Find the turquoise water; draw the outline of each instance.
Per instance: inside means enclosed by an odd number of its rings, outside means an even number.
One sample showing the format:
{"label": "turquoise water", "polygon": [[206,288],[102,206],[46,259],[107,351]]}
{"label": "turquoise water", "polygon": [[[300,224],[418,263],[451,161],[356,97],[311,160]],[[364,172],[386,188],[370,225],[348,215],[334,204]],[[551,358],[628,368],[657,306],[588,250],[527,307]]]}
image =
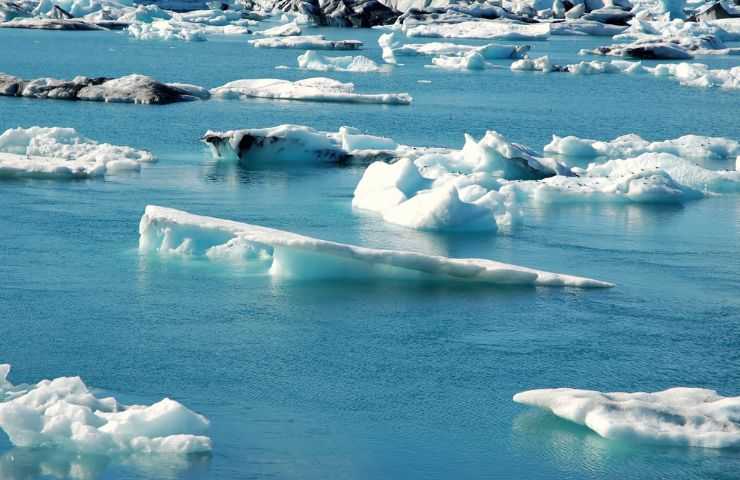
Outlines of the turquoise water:
{"label": "turquoise water", "polygon": [[[425,69],[428,57],[408,58],[391,74],[331,74],[334,79],[356,82],[359,91],[407,91],[415,97],[412,107],[268,102],[208,101],[158,107],[0,98],[0,131],[17,126],[70,126],[93,139],[152,150],[160,160],[138,173],[74,182],[28,180],[0,182],[0,359],[13,365],[12,380],[17,383],[74,374],[124,401],[152,402],[169,395],[212,420],[213,455],[184,459],[83,457],[58,451],[14,449],[0,433],[0,479],[80,476],[121,479],[162,478],[534,478],[738,478],[740,451],[634,445],[604,440],[588,430],[510,402],[512,394],[530,388],[565,386],[612,391],[653,391],[679,385],[712,388],[725,395],[740,395],[740,195],[726,195],[690,203],[684,207],[639,205],[565,205],[528,208],[524,224],[507,234],[434,234],[407,230],[351,210],[351,196],[365,166],[247,168],[213,161],[198,139],[205,131],[296,123],[332,131],[345,124],[408,144],[460,147],[465,131],[478,136],[490,128],[539,150],[554,134],[606,139],[633,132],[655,141],[690,133],[740,138],[740,94],[682,87],[669,80],[619,75],[581,77],[510,72],[507,68],[465,73]],[[501,289],[435,284],[276,281],[223,266],[139,258],[137,224],[146,204],[157,204],[366,246],[409,249],[442,255],[482,257],[616,282],[617,288],[601,291],[558,289]],[[164,81],[190,82],[212,87],[239,78],[305,78],[299,70],[273,70],[276,64],[295,66],[298,50],[253,50],[244,39],[217,39],[203,43],[136,42],[120,34],[0,30],[0,70],[26,77],[146,73]],[[607,43],[608,39],[556,38],[534,43],[533,54],[549,53],[555,63],[580,61],[577,50]],[[327,37],[365,39],[367,55],[379,60],[375,31],[325,30]],[[736,64],[738,57],[701,59],[725,68]]]}

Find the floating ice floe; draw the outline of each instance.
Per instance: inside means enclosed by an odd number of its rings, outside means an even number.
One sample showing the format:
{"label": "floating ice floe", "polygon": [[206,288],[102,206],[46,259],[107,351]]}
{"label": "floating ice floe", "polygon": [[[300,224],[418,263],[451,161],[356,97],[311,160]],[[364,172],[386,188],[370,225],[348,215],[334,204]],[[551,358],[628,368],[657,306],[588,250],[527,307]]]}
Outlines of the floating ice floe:
{"label": "floating ice floe", "polygon": [[51,380],[45,380],[33,385],[13,385],[6,379],[11,365],[0,365],[0,428],[5,431],[11,443],[19,447],[54,447],[78,452],[109,455],[134,453],[185,454],[210,451],[213,447],[210,438],[203,435],[208,430],[209,422],[206,418],[188,409],[178,402],[167,398],[149,406],[143,405],[122,406],[114,397],[97,398],[79,377],[61,377]]}
{"label": "floating ice floe", "polygon": [[521,58],[529,51],[531,47],[527,45],[519,46],[509,45],[489,44],[480,46],[459,44],[444,42],[431,42],[420,44],[404,44],[393,48],[393,53],[400,56],[413,55],[428,55],[448,57],[460,57],[475,53],[487,60],[500,59],[517,59]]}
{"label": "floating ice floe", "polygon": [[722,41],[739,39],[736,35],[706,22],[688,22],[678,19],[671,21],[665,19],[651,20],[635,18],[624,32],[614,36],[614,40],[627,43],[619,43],[590,50],[582,50],[581,54],[591,54],[617,56],[645,59],[658,59],[681,60],[689,59],[696,55],[727,55],[740,54],[740,49],[727,47]]}
{"label": "floating ice floe", "polygon": [[196,23],[171,20],[156,20],[150,23],[134,23],[129,26],[127,30],[130,36],[140,40],[170,40],[193,41],[206,41],[208,35],[242,35],[252,33],[247,27],[235,25],[218,26],[204,25]]}
{"label": "floating ice floe", "polygon": [[343,83],[326,77],[316,77],[293,82],[279,79],[249,79],[233,81],[211,90],[212,97],[234,99],[259,98],[281,100],[293,100],[323,102],[363,103],[370,104],[388,104],[407,105],[411,103],[412,97],[406,93],[359,94],[354,92],[354,83]]}
{"label": "floating ice floe", "polygon": [[606,24],[601,22],[578,19],[579,20],[570,20],[550,23],[550,35],[579,35],[602,36],[606,36],[610,37],[621,33],[625,31],[627,27],[619,25]]}
{"label": "floating ice floe", "polygon": [[473,51],[460,56],[446,56],[436,57],[432,59],[432,66],[444,69],[453,70],[482,70],[486,68],[486,60],[484,56],[477,52]]}
{"label": "floating ice floe", "polygon": [[340,279],[395,278],[438,279],[485,284],[537,286],[612,287],[610,283],[586,278],[540,271],[483,259],[459,259],[402,251],[369,248],[321,240],[284,231],[243,223],[196,215],[172,209],[149,205],[146,209],[139,226],[139,249],[142,254],[158,254],[162,256],[183,256],[259,267],[274,277],[305,279]]}
{"label": "floating ice floe", "polygon": [[740,66],[736,66],[729,69],[712,69],[705,64],[695,63],[687,63],[684,62],[676,64],[660,64],[653,67],[643,67],[646,71],[657,77],[668,77],[676,80],[682,85],[691,87],[708,88],[714,87],[731,90],[735,90],[740,89]]}
{"label": "floating ice floe", "polygon": [[0,177],[67,178],[89,178],[122,171],[138,171],[142,163],[154,162],[154,157],[148,151],[138,150],[125,146],[101,144],[81,136],[77,131],[71,128],[49,127],[32,127],[27,129],[19,128],[7,130],[0,135]]}
{"label": "floating ice floe", "polygon": [[512,71],[537,71],[545,73],[554,72],[565,72],[577,75],[587,75],[607,73],[636,73],[642,68],[640,62],[618,61],[605,62],[595,61],[583,61],[576,64],[561,65],[553,64],[547,55],[537,58],[526,58],[518,60],[512,63],[510,67]]}
{"label": "floating ice floe", "polygon": [[543,148],[546,153],[557,154],[562,158],[595,159],[599,157],[608,159],[631,158],[646,153],[669,153],[679,157],[698,160],[733,160],[740,155],[740,143],[734,140],[720,137],[710,137],[694,135],[687,135],[674,139],[653,142],[646,140],[635,134],[627,134],[610,141],[601,141],[570,136],[562,137],[554,135],[552,141]]}
{"label": "floating ice floe", "polygon": [[481,20],[461,23],[439,23],[410,27],[405,30],[406,35],[412,37],[471,38],[530,41],[545,40],[550,36],[550,25],[545,23],[534,23],[524,24],[501,21],[485,21]]}
{"label": "floating ice floe", "polygon": [[259,34],[266,37],[278,37],[299,36],[302,32],[296,21],[294,21],[283,24],[267,29],[257,32]]}
{"label": "floating ice floe", "polygon": [[630,442],[713,448],[735,448],[740,446],[740,422],[737,415],[740,410],[740,397],[723,397],[713,390],[698,388],[679,387],[653,393],[604,393],[596,391],[564,388],[532,390],[519,393],[512,398],[515,402],[537,407],[551,412],[557,416],[589,428],[601,436],[609,439]]}
{"label": "floating ice floe", "polygon": [[740,67],[735,67],[728,69],[711,69],[706,64],[694,63],[672,63],[658,64],[652,67],[644,66],[640,62],[620,61],[601,62],[597,61],[583,61],[576,64],[563,65],[553,64],[547,56],[536,58],[526,58],[513,62],[510,68],[516,71],[564,72],[581,75],[608,73],[619,73],[630,74],[647,73],[657,77],[664,77],[674,79],[684,86],[703,88],[720,88],[728,90],[735,90],[740,89]]}
{"label": "floating ice floe", "polygon": [[353,40],[326,40],[323,35],[312,35],[310,36],[302,36],[272,37],[250,40],[249,43],[256,48],[279,48],[312,50],[357,50],[361,48],[363,44],[361,41]]}
{"label": "floating ice floe", "polygon": [[208,98],[209,94],[205,89],[193,85],[176,83],[166,84],[144,75],[134,74],[118,78],[95,77],[95,78],[79,76],[71,80],[62,80],[50,78],[42,78],[31,80],[24,80],[20,78],[0,73],[0,96],[13,96],[18,97],[41,98],[146,104],[164,104]]}
{"label": "floating ice floe", "polygon": [[334,57],[324,56],[313,50],[308,50],[297,58],[299,68],[303,70],[322,71],[332,71],[362,73],[375,73],[388,71],[388,67],[379,65],[369,58],[361,55],[357,56],[346,56]]}

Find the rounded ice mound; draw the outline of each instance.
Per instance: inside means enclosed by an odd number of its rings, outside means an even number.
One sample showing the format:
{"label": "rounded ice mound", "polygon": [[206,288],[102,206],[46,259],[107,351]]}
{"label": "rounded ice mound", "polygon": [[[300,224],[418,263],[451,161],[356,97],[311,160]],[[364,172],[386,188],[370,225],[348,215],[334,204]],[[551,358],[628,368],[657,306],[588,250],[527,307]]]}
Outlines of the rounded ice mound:
{"label": "rounded ice mound", "polygon": [[740,410],[740,397],[723,397],[713,390],[698,388],[678,387],[655,393],[603,393],[598,391],[563,388],[531,390],[516,394],[513,398],[515,402],[537,407],[551,412],[555,415],[590,428],[602,437],[622,441],[713,448],[740,448],[740,422],[737,415]]}
{"label": "rounded ice mound", "polygon": [[0,135],[0,177],[88,178],[123,171],[138,171],[143,163],[154,162],[154,157],[150,152],[129,147],[100,143],[82,136],[73,128],[34,126],[36,127],[9,129]]}
{"label": "rounded ice mound", "polygon": [[113,397],[97,398],[79,377],[61,377],[51,380],[44,380],[36,384],[15,386],[6,380],[11,365],[0,365],[0,426],[14,445],[21,447],[54,447],[93,454],[150,453],[183,454],[210,451],[212,447],[210,438],[202,435],[210,425],[206,418],[188,409],[177,401],[166,398],[152,405],[121,406]]}

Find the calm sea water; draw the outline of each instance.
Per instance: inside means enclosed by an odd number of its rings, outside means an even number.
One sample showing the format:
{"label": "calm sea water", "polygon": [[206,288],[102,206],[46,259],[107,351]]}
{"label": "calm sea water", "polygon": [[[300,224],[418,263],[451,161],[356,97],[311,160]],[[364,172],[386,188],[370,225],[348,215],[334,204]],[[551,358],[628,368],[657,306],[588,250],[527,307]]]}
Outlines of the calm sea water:
{"label": "calm sea water", "polygon": [[[213,455],[183,459],[82,457],[58,451],[14,449],[0,432],[0,478],[293,478],[297,479],[604,478],[738,478],[739,451],[638,446],[605,440],[590,431],[512,403],[511,395],[523,389],[566,386],[612,391],[652,391],[675,386],[702,386],[733,396],[740,393],[740,195],[726,195],[680,206],[572,205],[528,209],[524,224],[508,234],[454,235],[415,232],[383,223],[376,216],[351,211],[351,195],[364,167],[247,168],[214,162],[198,139],[206,130],[303,124],[330,131],[344,124],[413,145],[462,146],[464,132],[480,135],[492,128],[514,140],[540,149],[554,134],[606,139],[633,132],[655,141],[690,133],[740,138],[740,94],[692,89],[652,77],[515,74],[506,69],[461,73],[423,68],[430,59],[419,56],[389,74],[331,74],[363,91],[408,91],[416,99],[411,107],[301,103],[210,101],[158,107],[0,98],[0,130],[18,126],[69,126],[96,140],[151,149],[160,161],[138,173],[90,181],[2,181],[0,189],[0,362],[12,363],[15,383],[78,374],[89,384],[129,402],[152,402],[169,395],[212,420]],[[612,290],[506,289],[401,283],[279,282],[220,266],[139,258],[137,224],[146,204],[156,204],[299,232],[325,239],[454,256],[476,256],[609,280],[619,285]],[[194,43],[136,42],[120,34],[0,30],[0,71],[27,77],[145,73],[162,80],[214,86],[239,78],[305,78],[299,70],[274,70],[275,64],[295,67],[298,50],[253,50],[243,38]],[[608,43],[609,39],[557,38],[534,43],[533,54],[549,53],[554,62],[575,62],[578,49]],[[357,38],[367,41],[365,54],[379,60],[376,31],[325,30],[329,38]],[[737,64],[737,57],[706,59],[724,68]]]}

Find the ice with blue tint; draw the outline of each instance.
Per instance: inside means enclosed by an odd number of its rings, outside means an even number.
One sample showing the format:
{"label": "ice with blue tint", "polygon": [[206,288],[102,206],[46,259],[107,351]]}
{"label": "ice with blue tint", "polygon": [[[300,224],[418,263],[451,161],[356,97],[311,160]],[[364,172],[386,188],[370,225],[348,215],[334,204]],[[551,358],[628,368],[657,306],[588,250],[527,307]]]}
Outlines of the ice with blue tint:
{"label": "ice with blue tint", "polygon": [[[294,479],[359,478],[506,478],[557,479],[732,478],[740,468],[739,449],[660,444],[598,434],[590,428],[511,401],[514,394],[538,388],[563,387],[594,392],[670,392],[675,387],[701,388],[708,400],[740,395],[737,348],[740,320],[740,197],[728,178],[737,173],[739,90],[688,87],[650,73],[581,75],[511,71],[512,58],[485,60],[494,66],[479,71],[427,68],[435,55],[395,55],[399,64],[382,73],[333,72],[325,74],[363,94],[409,92],[411,105],[325,103],[252,98],[247,101],[208,100],[159,106],[0,97],[0,131],[31,127],[75,129],[80,149],[105,144],[149,152],[158,160],[92,179],[0,179],[0,362],[13,364],[12,385],[35,385],[39,380],[79,376],[95,398],[115,397],[120,405],[153,405],[168,397],[209,419],[212,454],[174,456],[139,452],[105,453],[16,446],[0,432],[0,478],[213,479],[268,477]],[[373,161],[396,166],[400,158],[360,157],[344,161],[270,161],[270,157],[214,158],[202,140],[204,133],[267,129],[292,124],[336,135],[346,125],[349,145],[422,150],[412,163],[424,153],[461,151],[467,133],[476,145],[492,130],[541,159],[553,159],[578,171],[580,177],[621,179],[637,157],[661,166],[685,191],[656,174],[667,192],[701,195],[673,202],[593,201],[543,202],[522,191],[511,221],[485,231],[417,230],[386,221],[382,213],[352,207],[355,190]],[[210,255],[140,254],[138,228],[146,205],[156,205],[346,245],[448,258],[477,258],[607,281],[617,286],[605,289],[524,287],[380,276],[341,280],[264,274],[273,259],[266,250],[214,237]],[[123,32],[56,32],[1,29],[1,70],[23,78],[121,77],[136,72],[166,82],[184,82],[210,89],[241,79],[299,80],[318,75],[294,68],[303,49],[255,48],[245,36],[209,35],[206,42],[140,41]],[[531,59],[547,56],[555,66],[614,59],[579,55],[577,51],[617,43],[603,37],[557,35],[552,28],[547,40],[460,39],[395,36],[400,45],[442,42],[464,45],[529,45]],[[322,51],[324,56],[363,56],[384,64],[378,29],[329,29],[300,24],[301,35],[362,42],[359,52]],[[688,407],[679,411],[661,395],[644,409],[624,410],[621,418],[646,418],[657,428],[673,419],[718,426],[718,418]],[[706,55],[687,61],[725,72],[738,66],[738,56]],[[621,402],[593,404],[609,430]],[[473,163],[456,162],[456,175],[476,175]],[[642,59],[641,67],[678,63]],[[423,163],[424,170],[441,172],[439,163]],[[265,22],[248,28],[261,31],[279,23]],[[507,182],[555,182],[544,177]],[[740,44],[723,37],[727,49]],[[565,141],[546,149],[555,136]],[[649,183],[631,178],[636,188]]]}

